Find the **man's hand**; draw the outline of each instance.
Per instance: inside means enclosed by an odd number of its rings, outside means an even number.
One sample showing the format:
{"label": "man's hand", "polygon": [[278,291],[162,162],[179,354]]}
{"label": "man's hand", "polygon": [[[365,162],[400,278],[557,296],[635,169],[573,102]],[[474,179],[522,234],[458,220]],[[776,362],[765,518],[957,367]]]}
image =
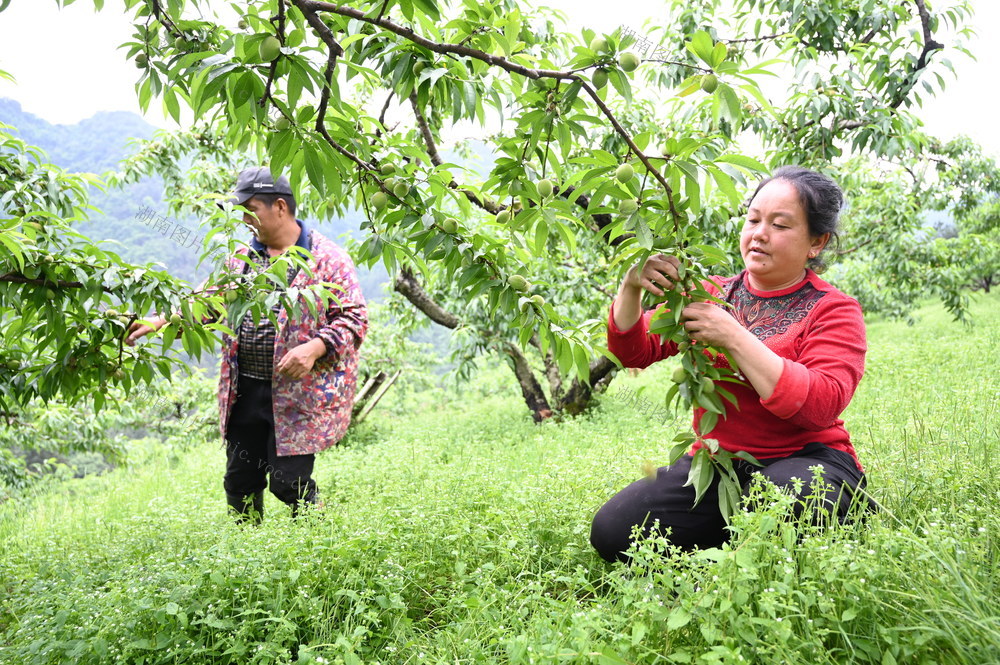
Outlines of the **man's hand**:
{"label": "man's hand", "polygon": [[312,370],[316,360],[323,356],[326,352],[326,347],[322,340],[315,339],[289,350],[280,360],[276,368],[278,373],[294,379],[301,379]]}
{"label": "man's hand", "polygon": [[165,325],[167,321],[162,317],[157,317],[151,320],[154,326],[147,325],[137,320],[132,322],[127,332],[125,343],[130,346],[134,346],[137,340],[146,335],[157,331]]}

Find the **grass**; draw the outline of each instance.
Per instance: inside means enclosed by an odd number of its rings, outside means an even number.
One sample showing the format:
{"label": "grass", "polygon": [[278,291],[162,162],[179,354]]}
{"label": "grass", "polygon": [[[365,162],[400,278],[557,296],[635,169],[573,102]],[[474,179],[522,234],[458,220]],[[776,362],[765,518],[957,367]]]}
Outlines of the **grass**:
{"label": "grass", "polygon": [[506,370],[491,371],[457,393],[427,393],[384,406],[341,447],[319,457],[317,475],[327,504],[323,512],[294,522],[271,496],[261,528],[239,528],[226,516],[221,484],[224,456],[217,444],[205,442],[163,451],[143,466],[56,485],[27,500],[0,505],[0,663],[599,663],[970,663],[1000,663],[1000,517],[994,508],[1000,500],[1000,386],[994,370],[1000,347],[1000,298],[995,294],[976,303],[974,328],[955,324],[937,307],[924,308],[915,327],[891,322],[870,323],[868,372],[845,418],[869,475],[869,488],[885,509],[862,526],[795,532],[785,520],[788,500],[772,492],[768,509],[737,516],[733,544],[691,556],[667,552],[654,540],[637,546],[633,568],[604,564],[588,546],[589,519],[606,498],[639,475],[643,460],[659,461],[680,422],[663,424],[613,396],[622,385],[654,393],[672,368],[665,362],[633,378],[622,374],[594,412],[569,422],[533,425],[514,395]]}

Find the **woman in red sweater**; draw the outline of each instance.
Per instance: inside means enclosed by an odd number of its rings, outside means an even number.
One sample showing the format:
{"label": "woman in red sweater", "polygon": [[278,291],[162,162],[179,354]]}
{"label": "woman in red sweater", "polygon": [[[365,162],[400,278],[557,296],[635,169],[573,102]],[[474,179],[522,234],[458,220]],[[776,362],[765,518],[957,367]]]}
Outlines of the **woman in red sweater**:
{"label": "woman in red sweater", "polygon": [[[755,473],[792,492],[800,478],[800,498],[811,493],[812,466],[822,466],[826,490],[821,507],[840,520],[846,515],[856,489],[864,486],[864,474],[839,415],[847,406],[863,374],[866,346],[864,322],[859,304],[819,278],[811,268],[823,265],[817,259],[835,232],[844,195],[829,177],[800,167],[783,167],[759,185],[750,202],[739,245],[746,270],[731,278],[713,278],[722,288],[706,283],[711,293],[734,306],[730,309],[708,302],[689,304],[681,314],[690,337],[731,353],[747,385],[724,384],[739,400],[705,437],[718,440],[722,449],[751,453],[763,466],[734,462],[745,489]],[[717,481],[694,507],[695,490],[686,484],[692,458],[687,454],[672,466],[659,468],[654,478],[636,481],[615,495],[595,514],[590,542],[606,560],[625,560],[635,525],[648,535],[655,522],[671,542],[684,549],[715,547],[729,539],[718,505]],[[677,259],[659,254],[628,272],[611,307],[608,325],[608,349],[627,367],[644,367],[677,353],[677,345],[647,331],[653,311],[642,312],[641,301],[643,289],[659,296],[678,282]],[[695,409],[694,420],[696,427],[705,410]],[[729,366],[724,356],[719,355],[716,366]]]}

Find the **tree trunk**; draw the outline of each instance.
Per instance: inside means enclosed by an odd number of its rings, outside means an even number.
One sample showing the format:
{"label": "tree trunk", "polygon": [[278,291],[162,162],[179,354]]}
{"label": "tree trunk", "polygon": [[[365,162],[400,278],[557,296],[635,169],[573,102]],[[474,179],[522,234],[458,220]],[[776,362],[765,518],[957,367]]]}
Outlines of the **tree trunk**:
{"label": "tree trunk", "polygon": [[523,397],[536,423],[551,417],[552,413],[549,403],[541,386],[537,380],[527,360],[519,348],[511,343],[506,343],[505,351],[514,362],[514,371],[519,383]]}
{"label": "tree trunk", "polygon": [[[583,383],[575,379],[565,394],[561,395],[563,384],[555,358],[550,351],[543,359],[554,402],[558,404],[559,409],[570,415],[578,415],[588,408],[595,390],[602,390],[613,376],[617,365],[603,356],[590,365],[590,383]],[[508,341],[501,349],[510,359],[524,399],[536,423],[552,416],[552,408],[550,402],[520,348]],[[401,267],[395,279],[394,288],[415,307],[437,323],[450,329],[459,328],[462,319],[443,308],[430,297],[408,267]],[[537,344],[537,336],[532,341]]]}
{"label": "tree trunk", "polygon": [[588,383],[583,382],[578,378],[573,381],[569,389],[559,404],[559,408],[570,415],[577,415],[589,408],[594,391],[603,391],[614,376],[617,366],[607,358],[602,356],[590,365],[590,379]]}

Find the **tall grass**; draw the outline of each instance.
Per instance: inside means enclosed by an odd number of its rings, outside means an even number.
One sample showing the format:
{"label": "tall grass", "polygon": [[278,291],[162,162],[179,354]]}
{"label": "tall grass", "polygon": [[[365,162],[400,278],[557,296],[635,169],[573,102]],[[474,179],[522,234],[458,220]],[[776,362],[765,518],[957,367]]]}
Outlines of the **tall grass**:
{"label": "tall grass", "polygon": [[[924,309],[916,326],[872,321],[867,374],[845,418],[869,475],[869,490],[884,508],[864,524],[827,531],[789,527],[787,499],[772,491],[760,512],[737,516],[735,540],[725,548],[689,556],[667,551],[653,539],[638,546],[632,568],[604,564],[588,546],[589,519],[606,498],[641,474],[643,460],[660,461],[680,421],[665,425],[614,397],[616,385],[593,412],[565,423],[532,424],[516,397],[497,387],[510,381],[500,368],[456,393],[425,393],[407,410],[398,404],[353,433],[345,446],[321,455],[316,466],[326,508],[297,522],[270,496],[261,528],[240,528],[226,516],[221,485],[224,456],[216,442],[165,450],[150,464],[55,486],[24,502],[0,505],[0,663],[740,663],[1000,663],[1000,518],[994,508],[1000,501],[1000,382],[996,381],[1000,299],[995,295],[979,301],[971,329],[952,323],[938,307]],[[635,377],[620,375],[616,384],[642,388],[649,397],[664,385],[671,367],[663,363]]]}

